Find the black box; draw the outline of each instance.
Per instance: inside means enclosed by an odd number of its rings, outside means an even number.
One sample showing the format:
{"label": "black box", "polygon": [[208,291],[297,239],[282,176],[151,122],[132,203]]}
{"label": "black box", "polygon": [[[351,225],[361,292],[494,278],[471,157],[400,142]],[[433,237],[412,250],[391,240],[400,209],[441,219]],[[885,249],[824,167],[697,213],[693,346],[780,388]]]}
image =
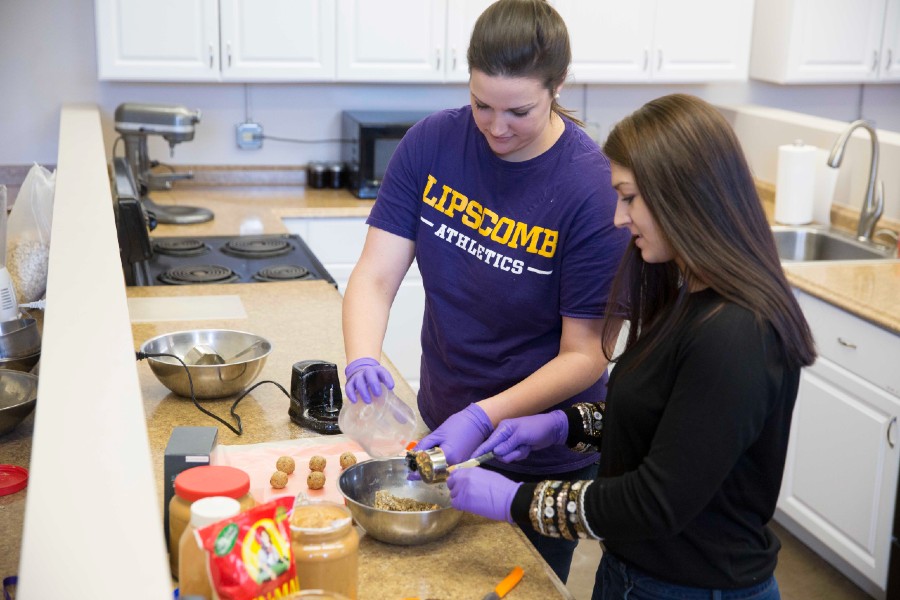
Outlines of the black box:
{"label": "black box", "polygon": [[175,427],[170,436],[164,455],[164,529],[167,548],[170,547],[169,532],[169,505],[174,493],[174,481],[177,475],[190,468],[210,464],[210,456],[217,443],[218,427]]}

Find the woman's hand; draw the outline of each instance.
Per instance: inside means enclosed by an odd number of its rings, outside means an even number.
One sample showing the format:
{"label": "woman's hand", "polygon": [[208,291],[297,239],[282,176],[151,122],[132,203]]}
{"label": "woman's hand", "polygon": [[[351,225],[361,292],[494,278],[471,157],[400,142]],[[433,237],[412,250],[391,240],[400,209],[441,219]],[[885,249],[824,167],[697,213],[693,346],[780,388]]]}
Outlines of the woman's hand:
{"label": "woman's hand", "polygon": [[510,513],[511,506],[517,490],[523,484],[514,482],[499,474],[482,468],[475,467],[454,470],[448,478],[447,483],[451,496],[452,506],[457,509],[474,513],[495,520],[513,522]]}
{"label": "woman's hand", "polygon": [[344,392],[352,404],[361,399],[366,403],[371,403],[373,396],[380,396],[382,392],[382,384],[388,389],[393,389],[395,384],[389,371],[373,358],[364,357],[352,361],[345,369],[346,383]]}
{"label": "woman's hand", "polygon": [[479,456],[493,450],[495,458],[504,463],[514,462],[526,458],[531,451],[543,449],[553,445],[564,444],[568,435],[568,420],[563,410],[555,410],[549,413],[503,420],[489,438],[474,451],[473,456]]}
{"label": "woman's hand", "polygon": [[448,465],[458,464],[471,458],[476,447],[489,437],[493,429],[493,425],[484,410],[476,404],[471,404],[463,410],[451,416],[441,425],[417,444],[415,450],[426,450],[436,446],[440,446],[446,458]]}

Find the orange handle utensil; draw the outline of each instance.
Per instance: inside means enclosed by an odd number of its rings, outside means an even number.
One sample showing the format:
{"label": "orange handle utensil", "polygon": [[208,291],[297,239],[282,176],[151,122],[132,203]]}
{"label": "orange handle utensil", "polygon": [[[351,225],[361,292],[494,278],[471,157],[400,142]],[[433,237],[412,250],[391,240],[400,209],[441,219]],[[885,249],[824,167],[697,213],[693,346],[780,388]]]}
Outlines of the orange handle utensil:
{"label": "orange handle utensil", "polygon": [[517,566],[494,588],[494,590],[485,596],[483,600],[498,600],[502,598],[517,585],[524,575],[524,571],[521,567]]}

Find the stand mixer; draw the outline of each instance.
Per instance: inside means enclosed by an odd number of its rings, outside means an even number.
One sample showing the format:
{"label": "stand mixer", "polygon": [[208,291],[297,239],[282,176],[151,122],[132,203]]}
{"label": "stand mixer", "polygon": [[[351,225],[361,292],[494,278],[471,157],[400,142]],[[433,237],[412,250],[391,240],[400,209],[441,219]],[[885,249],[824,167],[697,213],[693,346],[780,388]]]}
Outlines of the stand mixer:
{"label": "stand mixer", "polygon": [[193,178],[192,172],[155,174],[150,171],[156,163],[149,158],[147,139],[149,135],[159,135],[167,141],[173,156],[175,144],[194,139],[195,125],[200,119],[200,110],[192,111],[181,106],[138,103],[125,103],[118,106],[115,112],[115,129],[121,135],[125,145],[126,161],[138,186],[141,199],[147,210],[153,212],[158,222],[168,224],[194,224],[212,220],[214,215],[207,209],[190,206],[162,206],[153,202],[147,193],[151,190],[170,189],[173,181]]}

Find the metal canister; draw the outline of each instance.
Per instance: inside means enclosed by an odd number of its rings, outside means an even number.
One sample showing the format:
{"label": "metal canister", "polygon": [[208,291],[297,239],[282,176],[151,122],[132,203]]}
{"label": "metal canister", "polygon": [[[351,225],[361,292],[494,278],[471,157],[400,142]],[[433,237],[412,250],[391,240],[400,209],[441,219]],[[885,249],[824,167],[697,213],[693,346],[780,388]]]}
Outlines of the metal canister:
{"label": "metal canister", "polygon": [[310,161],[307,166],[307,186],[316,189],[321,189],[326,187],[326,179],[328,172],[324,163],[316,161]]}

